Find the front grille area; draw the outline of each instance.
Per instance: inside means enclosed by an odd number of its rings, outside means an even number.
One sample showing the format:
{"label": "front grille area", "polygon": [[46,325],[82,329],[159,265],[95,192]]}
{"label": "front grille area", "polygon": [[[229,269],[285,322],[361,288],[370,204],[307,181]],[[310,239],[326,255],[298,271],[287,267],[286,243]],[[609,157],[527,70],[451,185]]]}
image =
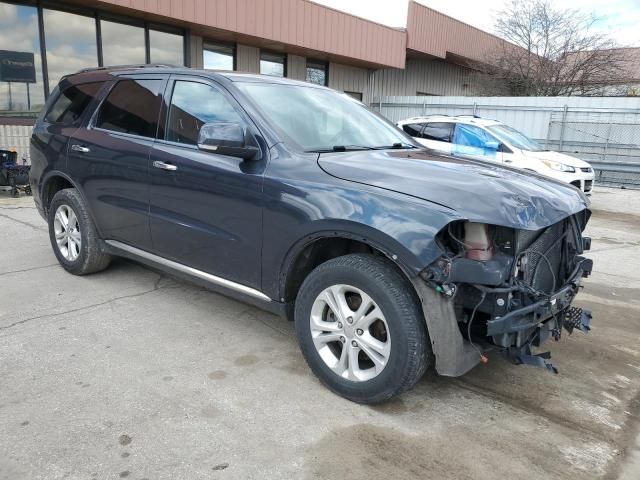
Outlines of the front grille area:
{"label": "front grille area", "polygon": [[522,276],[522,281],[536,290],[547,293],[551,293],[559,288],[562,284],[564,279],[560,278],[563,247],[562,237],[568,222],[562,221],[547,228],[542,231],[534,232],[521,231],[520,236],[524,237],[518,243],[521,248],[521,255],[520,260]]}
{"label": "front grille area", "polygon": [[584,188],[585,192],[589,192],[592,190],[593,186],[593,181],[591,180],[586,180],[585,182],[585,186]]}

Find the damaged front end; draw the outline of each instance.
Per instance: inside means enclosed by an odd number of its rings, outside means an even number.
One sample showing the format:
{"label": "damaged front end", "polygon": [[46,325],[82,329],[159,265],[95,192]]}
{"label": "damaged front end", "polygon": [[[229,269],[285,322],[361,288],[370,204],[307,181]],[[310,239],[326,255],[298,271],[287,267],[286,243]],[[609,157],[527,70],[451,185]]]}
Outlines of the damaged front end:
{"label": "damaged front end", "polygon": [[580,287],[581,280],[592,272],[592,261],[580,255],[590,248],[590,238],[581,236],[591,213],[585,209],[550,226],[533,231],[462,221],[452,222],[438,234],[437,240],[443,254],[420,274],[422,281],[416,280],[416,287],[421,297],[436,360],[436,369],[441,375],[456,376],[461,375],[480,362],[487,362],[485,351],[498,349],[508,359],[514,363],[542,366],[554,372],[558,371],[548,361],[549,353],[533,354],[532,347],[538,347],[548,338],[560,339],[563,328],[570,333],[575,329],[589,331],[590,311],[570,306]]}

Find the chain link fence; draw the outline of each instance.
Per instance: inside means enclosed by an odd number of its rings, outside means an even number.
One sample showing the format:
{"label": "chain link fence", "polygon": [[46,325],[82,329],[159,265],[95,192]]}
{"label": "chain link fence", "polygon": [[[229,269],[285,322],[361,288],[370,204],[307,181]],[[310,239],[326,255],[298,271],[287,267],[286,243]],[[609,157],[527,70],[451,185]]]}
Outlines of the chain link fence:
{"label": "chain link fence", "polygon": [[566,111],[560,113],[553,113],[549,125],[548,134],[545,144],[548,149],[560,151],[577,156],[592,164],[596,172],[596,182],[603,185],[618,186],[628,188],[640,188],[640,114],[634,119],[628,119],[624,121],[614,118],[610,121],[602,121],[587,113],[574,113]]}
{"label": "chain link fence", "polygon": [[435,115],[474,115],[501,121],[523,132],[549,149],[569,154],[590,162],[596,170],[596,184],[640,189],[640,98],[600,97],[384,97],[374,99],[371,106],[393,122],[416,116]]}

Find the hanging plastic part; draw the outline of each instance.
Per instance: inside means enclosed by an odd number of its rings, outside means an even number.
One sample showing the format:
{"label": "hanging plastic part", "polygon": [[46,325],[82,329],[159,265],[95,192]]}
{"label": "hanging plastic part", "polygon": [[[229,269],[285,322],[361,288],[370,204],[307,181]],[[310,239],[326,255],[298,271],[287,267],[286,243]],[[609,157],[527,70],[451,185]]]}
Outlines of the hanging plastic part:
{"label": "hanging plastic part", "polygon": [[590,323],[592,316],[591,310],[584,309],[577,307],[569,307],[566,311],[562,324],[565,329],[571,334],[575,328],[586,333],[591,330]]}
{"label": "hanging plastic part", "polygon": [[558,369],[551,364],[545,361],[551,358],[550,352],[545,352],[537,354],[532,354],[529,343],[520,347],[511,347],[502,351],[503,354],[508,360],[517,365],[528,365],[540,367],[547,369],[550,373],[558,374]]}

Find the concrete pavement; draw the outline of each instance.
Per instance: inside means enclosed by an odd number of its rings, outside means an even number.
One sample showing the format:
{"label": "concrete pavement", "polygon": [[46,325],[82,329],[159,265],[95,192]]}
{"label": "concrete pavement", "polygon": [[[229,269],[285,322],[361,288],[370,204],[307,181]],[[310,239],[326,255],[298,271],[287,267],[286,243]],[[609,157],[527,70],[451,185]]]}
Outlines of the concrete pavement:
{"label": "concrete pavement", "polygon": [[413,391],[381,406],[359,406],[331,394],[312,376],[298,350],[292,325],[285,320],[130,262],[119,259],[105,272],[82,278],[69,275],[58,265],[50,247],[45,223],[38,215],[30,198],[12,199],[0,196],[0,391],[0,479],[269,479],[274,478],[453,479],[639,479],[640,467],[640,192],[599,189],[593,199],[594,214],[588,232],[593,238],[594,273],[575,303],[594,310],[593,331],[587,336],[579,332],[547,345],[561,374],[554,376],[541,369],[510,365],[491,355],[489,363],[458,379],[440,378],[429,372]]}

